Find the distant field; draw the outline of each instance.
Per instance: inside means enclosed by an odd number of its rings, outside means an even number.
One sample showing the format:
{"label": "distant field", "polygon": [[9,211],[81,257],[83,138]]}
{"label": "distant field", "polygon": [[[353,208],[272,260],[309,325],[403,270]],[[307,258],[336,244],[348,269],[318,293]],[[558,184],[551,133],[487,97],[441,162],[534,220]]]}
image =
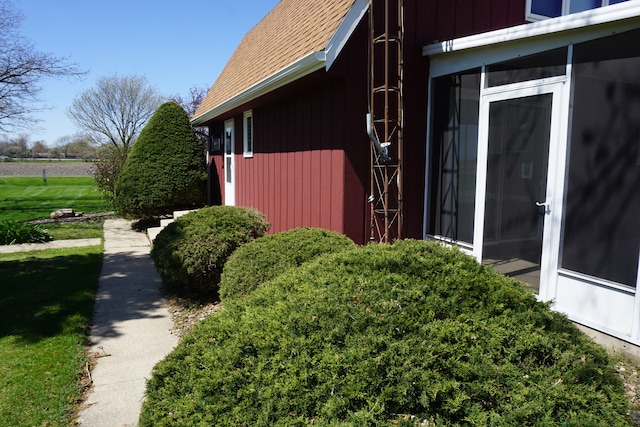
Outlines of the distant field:
{"label": "distant field", "polygon": [[49,176],[45,187],[42,177],[0,177],[0,220],[11,220],[24,221],[48,218],[52,211],[64,208],[71,208],[78,212],[101,212],[109,210],[100,194],[96,189],[90,176],[73,177]]}
{"label": "distant field", "polygon": [[10,162],[0,161],[0,177],[11,176],[37,176],[41,177],[46,169],[48,177],[63,176],[90,176],[93,164],[86,162],[63,161],[17,162]]}

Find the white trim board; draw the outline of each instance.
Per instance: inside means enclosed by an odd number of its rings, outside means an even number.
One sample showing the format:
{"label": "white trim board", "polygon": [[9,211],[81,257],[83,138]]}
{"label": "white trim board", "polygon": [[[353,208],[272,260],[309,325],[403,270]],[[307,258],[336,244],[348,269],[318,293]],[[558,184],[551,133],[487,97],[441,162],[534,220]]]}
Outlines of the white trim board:
{"label": "white trim board", "polygon": [[626,2],[570,15],[469,36],[424,46],[422,50],[423,56],[429,56],[431,60],[430,70],[431,78],[479,67],[485,65],[578,43],[634,29],[640,27],[640,0],[631,0]]}

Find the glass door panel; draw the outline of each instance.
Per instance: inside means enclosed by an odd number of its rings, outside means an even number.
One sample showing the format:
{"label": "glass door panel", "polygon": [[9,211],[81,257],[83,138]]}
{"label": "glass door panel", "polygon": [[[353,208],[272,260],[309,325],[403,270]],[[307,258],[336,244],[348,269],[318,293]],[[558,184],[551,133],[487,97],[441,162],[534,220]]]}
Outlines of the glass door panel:
{"label": "glass door panel", "polygon": [[224,152],[225,186],[225,205],[231,206],[235,205],[235,148],[234,125],[234,121],[232,119],[225,121],[224,144]]}
{"label": "glass door panel", "polygon": [[549,212],[546,197],[553,94],[546,94],[499,100],[489,103],[486,184],[482,257],[483,263],[492,265],[500,272],[526,282],[535,290],[539,289],[545,215]]}

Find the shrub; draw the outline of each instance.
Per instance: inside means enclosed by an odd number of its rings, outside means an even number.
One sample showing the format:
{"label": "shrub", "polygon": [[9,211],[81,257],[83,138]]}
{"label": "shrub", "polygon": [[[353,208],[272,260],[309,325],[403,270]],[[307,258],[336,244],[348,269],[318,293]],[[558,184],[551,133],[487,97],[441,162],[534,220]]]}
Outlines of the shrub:
{"label": "shrub", "polygon": [[605,350],[580,333],[566,317],[549,309],[514,280],[502,276],[459,251],[420,241],[401,241],[391,245],[371,245],[324,256],[282,274],[218,314],[205,319],[153,370],[141,416],[141,426],[194,425],[337,425],[381,426],[386,425],[547,425],[602,426],[627,425],[626,412],[627,405],[620,382]]}
{"label": "shrub", "polygon": [[4,245],[28,243],[41,243],[51,241],[53,239],[49,232],[40,225],[36,225],[27,223],[10,220],[0,221],[0,244]]}
{"label": "shrub", "polygon": [[311,228],[300,228],[263,237],[244,245],[231,255],[224,268],[220,284],[220,296],[223,302],[248,295],[262,283],[272,279],[290,268],[298,266],[323,254],[335,252],[354,247],[355,243],[347,237],[341,234],[323,229]]}
{"label": "shrub", "polygon": [[128,150],[110,145],[105,145],[96,150],[100,160],[95,162],[92,169],[92,174],[94,181],[104,200],[110,203],[114,203],[115,193],[115,187],[118,176],[125,162],[128,155]]}
{"label": "shrub", "polygon": [[233,251],[241,245],[264,235],[269,227],[263,214],[250,208],[227,206],[214,206],[197,210],[180,217],[160,232],[154,241],[151,255],[167,289],[180,294],[185,294],[194,298],[201,297],[211,297],[217,294],[220,277],[224,264]]}
{"label": "shrub", "polygon": [[190,124],[187,114],[177,103],[168,102],[159,107],[141,133],[118,176],[116,183],[114,204],[117,212],[125,216],[145,219],[169,213],[177,209],[190,209],[203,206],[205,199],[204,186],[206,182],[206,174],[203,151]]}

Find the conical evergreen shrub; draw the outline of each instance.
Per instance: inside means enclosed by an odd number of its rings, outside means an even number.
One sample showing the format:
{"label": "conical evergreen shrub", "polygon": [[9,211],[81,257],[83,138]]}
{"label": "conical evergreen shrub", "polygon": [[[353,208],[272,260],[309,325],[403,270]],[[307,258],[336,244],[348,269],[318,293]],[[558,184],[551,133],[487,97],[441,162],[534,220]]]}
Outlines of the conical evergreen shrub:
{"label": "conical evergreen shrub", "polygon": [[200,207],[204,205],[206,174],[203,151],[189,122],[189,118],[183,108],[173,102],[168,102],[159,107],[141,133],[123,167],[116,182],[114,203],[116,211],[123,216],[146,219],[170,213],[174,210]]}

